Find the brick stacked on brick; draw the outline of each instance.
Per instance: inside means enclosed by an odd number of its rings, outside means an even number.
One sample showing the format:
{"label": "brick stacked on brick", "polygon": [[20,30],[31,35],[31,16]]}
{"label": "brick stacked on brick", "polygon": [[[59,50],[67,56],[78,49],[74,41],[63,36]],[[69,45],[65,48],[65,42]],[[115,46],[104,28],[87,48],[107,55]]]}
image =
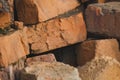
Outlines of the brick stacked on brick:
{"label": "brick stacked on brick", "polygon": [[29,44],[31,44],[31,48],[34,54],[35,53],[39,53],[51,50],[62,47],[66,46],[79,42],[84,41],[86,38],[86,27],[84,22],[82,13],[78,13],[80,14],[73,15],[69,17],[63,18],[57,18],[46,22],[40,23],[36,25],[32,25],[32,26],[28,28],[27,32]]}
{"label": "brick stacked on brick", "polygon": [[24,24],[35,24],[39,22],[45,21],[57,16],[66,12],[68,12],[68,11],[73,9],[80,5],[77,0],[68,0],[70,1],[66,0],[41,0],[43,1],[39,0],[15,0],[16,6],[16,8],[18,19],[19,20],[24,22]]}
{"label": "brick stacked on brick", "polygon": [[[93,40],[85,41],[87,37],[87,32],[97,35],[100,39],[100,35],[104,35],[108,37],[112,37],[120,39],[119,31],[120,19],[120,2],[109,2],[110,1],[120,1],[118,0],[0,0],[0,80],[120,80],[120,59],[119,44],[116,39],[109,39]],[[79,43],[77,47],[76,52],[75,51],[75,43]],[[60,61],[64,62],[64,64],[56,61],[60,58]],[[74,66],[77,66],[76,62],[78,65],[78,71]],[[13,15],[15,11],[15,21]],[[74,44],[74,48],[69,46]],[[56,55],[50,54],[45,54],[48,53],[53,53]],[[61,50],[57,48],[64,48]],[[87,31],[86,28],[86,23],[87,25]],[[73,66],[65,65],[68,64]],[[83,20],[86,19],[86,22]],[[90,4],[95,3],[97,4]],[[79,3],[82,2],[82,4]],[[104,3],[108,2],[110,3]],[[84,13],[85,10],[85,15]]]}

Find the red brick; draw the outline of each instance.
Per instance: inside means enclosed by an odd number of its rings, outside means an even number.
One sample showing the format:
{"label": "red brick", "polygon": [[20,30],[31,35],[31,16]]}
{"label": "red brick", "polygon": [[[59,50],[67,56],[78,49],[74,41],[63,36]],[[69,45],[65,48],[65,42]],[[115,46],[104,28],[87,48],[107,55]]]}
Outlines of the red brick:
{"label": "red brick", "polygon": [[80,14],[73,15],[69,17],[63,18],[57,18],[46,22],[40,23],[36,25],[34,25],[30,27],[28,27],[27,33],[30,46],[31,44],[31,49],[33,52],[34,53],[39,53],[51,50],[62,47],[70,45],[76,43],[83,41],[86,39],[86,27],[84,22],[82,13],[78,13]]}
{"label": "red brick", "polygon": [[120,23],[120,11],[119,6],[120,8],[120,2],[108,2],[110,3],[98,4],[93,4],[89,5],[87,9],[86,10],[86,21],[88,33],[89,32],[97,34],[103,34],[107,36],[119,38],[120,40],[120,34],[119,36],[120,32],[119,30],[120,26],[119,27]]}
{"label": "red brick", "polygon": [[79,65],[83,65],[92,60],[93,59],[95,59],[97,57],[105,56],[114,58],[120,61],[120,58],[119,45],[116,39],[104,39],[106,40],[102,39],[104,40],[92,40],[86,41],[78,45],[76,49],[77,57],[78,66]]}
{"label": "red brick", "polygon": [[17,13],[18,19],[18,20],[22,21],[26,24],[34,24],[40,22],[45,21],[54,17],[59,16],[57,15],[62,14],[66,12],[75,8],[80,5],[77,0],[68,0],[70,1],[66,0],[41,0],[43,1],[39,0],[15,0]]}

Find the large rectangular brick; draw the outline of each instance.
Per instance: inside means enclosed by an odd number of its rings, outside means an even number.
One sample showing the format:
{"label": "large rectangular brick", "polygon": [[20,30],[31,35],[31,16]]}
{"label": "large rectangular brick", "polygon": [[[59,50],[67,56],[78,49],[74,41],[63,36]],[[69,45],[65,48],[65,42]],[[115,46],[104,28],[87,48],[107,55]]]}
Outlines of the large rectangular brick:
{"label": "large rectangular brick", "polygon": [[84,41],[86,38],[86,27],[84,22],[82,13],[78,13],[80,14],[76,14],[68,17],[62,18],[58,18],[45,22],[37,24],[38,25],[29,26],[27,32],[28,39],[30,46],[31,44],[31,49],[33,52],[34,53],[39,53],[51,50],[62,47],[66,46],[79,42]]}
{"label": "large rectangular brick", "polygon": [[34,24],[40,22],[45,21],[52,18],[64,13],[75,8],[80,5],[77,0],[68,0],[70,1],[66,0],[15,0],[16,9],[18,18],[18,20],[22,21],[26,24]]}
{"label": "large rectangular brick", "polygon": [[15,63],[19,59],[25,56],[29,53],[29,49],[26,35],[24,30],[26,29],[23,30],[20,30],[9,33],[10,34],[0,36],[0,67],[6,67],[10,64]]}
{"label": "large rectangular brick", "polygon": [[120,5],[120,2],[108,2],[110,3],[96,4],[92,4],[87,7],[86,12],[86,20],[87,28],[88,32],[93,33],[99,34],[103,34],[107,36],[119,38],[120,40],[120,34],[119,36],[120,32],[119,30],[120,26],[119,27],[120,23],[120,7],[119,9]]}
{"label": "large rectangular brick", "polygon": [[77,56],[77,61],[78,65],[80,65],[81,66],[94,59],[97,57],[100,57],[105,56],[114,58],[120,61],[120,57],[119,44],[116,39],[104,39],[100,40],[92,40],[86,41],[78,45],[77,46],[76,50]]}

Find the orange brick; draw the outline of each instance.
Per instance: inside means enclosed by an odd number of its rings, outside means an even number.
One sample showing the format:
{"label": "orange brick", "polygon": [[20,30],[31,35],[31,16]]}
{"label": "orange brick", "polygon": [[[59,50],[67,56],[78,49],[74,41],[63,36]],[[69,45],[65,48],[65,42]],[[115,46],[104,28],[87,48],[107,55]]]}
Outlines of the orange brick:
{"label": "orange brick", "polygon": [[22,21],[26,24],[35,24],[39,22],[45,21],[57,16],[66,12],[75,8],[80,5],[77,0],[68,0],[70,1],[66,0],[41,0],[43,1],[39,0],[15,0],[17,13],[18,19],[18,20]]}
{"label": "orange brick", "polygon": [[116,39],[105,39],[101,40],[92,40],[86,41],[78,45],[77,50],[76,48],[77,58],[78,65],[80,65],[80,66],[85,64],[93,59],[95,59],[97,57],[105,56],[114,58],[120,61],[120,58],[119,45]]}
{"label": "orange brick", "polygon": [[29,53],[29,49],[27,39],[24,33],[25,33],[25,32],[21,30],[17,30],[19,31],[16,31],[4,36],[0,36],[0,67],[6,67],[10,64],[17,62],[18,60],[19,59],[25,56]]}
{"label": "orange brick", "polygon": [[40,23],[36,25],[34,25],[30,27],[29,26],[27,32],[29,44],[31,44],[31,48],[34,54],[35,53],[39,53],[51,50],[62,47],[70,45],[76,43],[83,41],[86,39],[86,27],[84,22],[82,13],[78,13],[80,14],[73,15],[69,17],[63,18],[57,18],[46,22]]}

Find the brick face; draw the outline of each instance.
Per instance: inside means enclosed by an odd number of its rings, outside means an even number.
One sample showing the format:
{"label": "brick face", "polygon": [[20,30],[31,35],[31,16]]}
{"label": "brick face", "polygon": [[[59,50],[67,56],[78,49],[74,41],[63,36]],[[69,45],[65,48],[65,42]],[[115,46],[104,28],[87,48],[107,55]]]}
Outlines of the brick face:
{"label": "brick face", "polygon": [[45,1],[37,0],[15,0],[17,13],[18,17],[18,20],[22,21],[26,24],[33,24],[44,21],[48,20],[59,15],[60,14],[64,14],[62,13],[68,12],[68,11],[73,9],[80,5],[77,0],[68,0],[70,1],[66,0],[43,0]]}
{"label": "brick face", "polygon": [[120,20],[120,13],[119,15],[120,11],[119,7],[120,2],[108,2],[110,3],[100,4],[93,4],[89,5],[87,9],[86,10],[86,20],[87,28],[88,32],[99,34],[102,34],[112,37],[120,38],[119,33],[120,32],[119,29],[120,22],[119,24]]}
{"label": "brick face", "polygon": [[24,32],[25,31],[20,30],[16,31],[8,35],[2,36],[0,38],[0,67],[6,67],[10,64],[15,63],[19,59],[25,56],[29,53],[29,49],[27,41],[27,37],[26,39]]}
{"label": "brick face", "polygon": [[28,28],[27,32],[28,38],[29,43],[31,44],[31,48],[34,53],[39,53],[51,50],[62,47],[73,44],[79,42],[84,41],[86,38],[86,27],[84,22],[82,13],[78,13],[80,14],[73,15],[69,17],[63,18],[59,18],[51,20],[46,22],[40,23],[36,25],[32,25],[34,26]]}
{"label": "brick face", "polygon": [[104,39],[100,40],[92,40],[86,41],[78,45],[76,49],[77,57],[78,66],[79,64],[80,66],[86,64],[88,62],[89,62],[97,57],[100,57],[105,56],[114,58],[120,61],[120,58],[119,45],[116,39]]}

